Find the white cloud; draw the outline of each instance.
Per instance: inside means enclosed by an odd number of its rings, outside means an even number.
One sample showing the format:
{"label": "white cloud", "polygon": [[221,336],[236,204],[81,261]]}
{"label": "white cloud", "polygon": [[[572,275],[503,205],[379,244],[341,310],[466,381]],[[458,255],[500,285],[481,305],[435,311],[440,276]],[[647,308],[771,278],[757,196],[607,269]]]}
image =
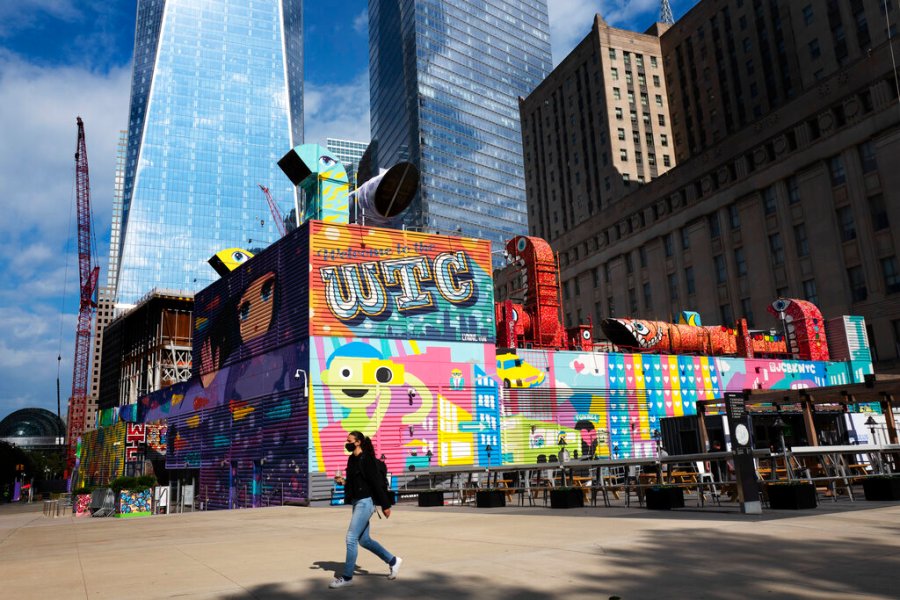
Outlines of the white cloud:
{"label": "white cloud", "polygon": [[366,34],[368,30],[368,10],[364,8],[354,19],[352,25],[353,30],[358,33],[362,34]]}
{"label": "white cloud", "polygon": [[[551,34],[553,61],[555,65],[568,55],[581,40],[590,32],[595,14],[599,13],[609,25],[643,31],[650,26],[658,15],[659,0],[550,0],[548,4]],[[631,24],[638,17],[647,22],[637,23],[635,28]]]}
{"label": "white cloud", "polygon": [[348,84],[330,84],[322,85],[310,82],[304,83],[305,125],[305,143],[318,143],[324,146],[327,137],[366,142],[370,137],[368,70],[363,70]]}
{"label": "white cloud", "polygon": [[[0,266],[0,411],[1,416],[26,404],[55,410],[57,355],[61,354],[61,388],[64,399],[70,394],[72,361],[78,294],[77,246],[74,217],[74,156],[77,134],[76,115],[84,119],[89,163],[94,227],[100,261],[105,266],[105,245],[102,240],[108,238],[118,131],[126,125],[131,67],[118,68],[104,73],[77,66],[38,66],[0,49],[0,129],[6,142],[0,145],[0,198],[5,212],[0,222],[0,239],[10,254]],[[35,2],[64,17],[67,3]],[[60,326],[60,310],[65,311]]]}
{"label": "white cloud", "polygon": [[76,8],[74,0],[10,0],[0,3],[0,36],[6,35],[13,31],[26,29],[34,26],[43,18],[49,17],[70,22],[76,21],[80,18],[82,13]]}

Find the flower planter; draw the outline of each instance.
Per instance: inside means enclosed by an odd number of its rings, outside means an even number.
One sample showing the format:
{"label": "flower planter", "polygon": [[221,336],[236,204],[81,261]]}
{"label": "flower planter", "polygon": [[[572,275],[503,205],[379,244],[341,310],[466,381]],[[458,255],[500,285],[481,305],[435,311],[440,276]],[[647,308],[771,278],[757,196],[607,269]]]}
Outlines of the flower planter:
{"label": "flower planter", "polygon": [[562,489],[552,489],[550,492],[550,507],[556,509],[579,508],[584,508],[584,498],[582,490],[578,488],[566,488]]}
{"label": "flower planter", "polygon": [[815,508],[817,506],[816,491],[815,486],[810,483],[794,483],[790,484],[767,484],[766,487],[770,509],[787,509],[791,510]]}
{"label": "flower planter", "polygon": [[419,492],[418,497],[418,506],[423,507],[443,506],[444,502],[444,492],[440,490],[433,490],[431,491]]}
{"label": "flower planter", "polygon": [[866,500],[873,501],[895,501],[900,500],[900,477],[874,477],[863,480],[863,487]]}
{"label": "flower planter", "polygon": [[148,516],[152,514],[152,494],[150,489],[139,491],[132,491],[123,489],[119,495],[119,504],[117,517],[123,518],[143,516]]}
{"label": "flower planter", "polygon": [[506,501],[504,492],[499,490],[481,490],[476,492],[476,507],[485,508],[506,507]]}
{"label": "flower planter", "polygon": [[74,513],[76,517],[91,516],[91,512],[90,508],[91,502],[91,494],[76,494],[73,506]]}
{"label": "flower planter", "polygon": [[676,487],[649,487],[645,493],[645,505],[647,509],[656,510],[669,510],[673,508],[684,508],[684,502],[683,489]]}

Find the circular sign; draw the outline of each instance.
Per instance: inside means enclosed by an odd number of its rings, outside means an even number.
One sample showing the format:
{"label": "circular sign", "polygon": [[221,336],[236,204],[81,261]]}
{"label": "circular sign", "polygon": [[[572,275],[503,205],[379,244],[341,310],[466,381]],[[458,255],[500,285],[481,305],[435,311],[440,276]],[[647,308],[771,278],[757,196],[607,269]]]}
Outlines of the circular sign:
{"label": "circular sign", "polygon": [[750,438],[748,429],[744,424],[740,423],[735,428],[735,432],[736,442],[741,446],[746,446],[749,442]]}

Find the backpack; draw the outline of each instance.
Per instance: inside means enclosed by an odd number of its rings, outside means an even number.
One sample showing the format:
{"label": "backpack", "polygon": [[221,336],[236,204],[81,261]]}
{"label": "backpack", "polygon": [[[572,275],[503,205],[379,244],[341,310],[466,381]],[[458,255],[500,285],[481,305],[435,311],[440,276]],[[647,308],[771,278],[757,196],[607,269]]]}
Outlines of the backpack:
{"label": "backpack", "polygon": [[388,500],[390,506],[394,504],[394,496],[389,487],[387,469],[385,462],[376,457],[374,459],[376,467],[376,471],[379,477],[379,481],[378,483],[383,491],[384,495]]}

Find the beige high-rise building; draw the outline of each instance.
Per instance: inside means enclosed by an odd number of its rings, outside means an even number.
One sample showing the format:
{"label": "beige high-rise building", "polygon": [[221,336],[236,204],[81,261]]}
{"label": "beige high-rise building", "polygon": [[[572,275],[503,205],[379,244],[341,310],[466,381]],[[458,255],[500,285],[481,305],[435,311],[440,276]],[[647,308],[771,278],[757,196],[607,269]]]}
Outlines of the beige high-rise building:
{"label": "beige high-rise building", "polygon": [[[583,216],[576,197],[559,199],[557,212],[569,211],[571,218],[558,224],[542,207],[548,192],[528,186],[530,231],[547,238],[560,254],[566,325],[613,315],[667,320],[682,310],[698,310],[705,324],[731,324],[746,316],[752,327],[768,329],[777,325],[765,308],[778,296],[808,299],[818,304],[826,318],[850,314],[865,316],[877,370],[900,368],[900,88],[895,72],[900,49],[896,36],[899,7],[879,0],[817,1],[703,0],[658,38],[667,96],[664,103],[674,136],[669,146],[676,168],[635,188],[623,187],[623,180],[634,181],[637,164],[612,164],[624,193]],[[527,181],[544,182],[559,166],[537,152],[524,127]],[[582,150],[566,134],[551,151],[563,157]],[[614,84],[613,63],[605,63],[599,75],[605,91]],[[587,103],[594,88],[572,88],[574,106]],[[594,178],[603,181],[610,169],[596,168]],[[567,68],[584,43],[557,69]],[[539,185],[552,188],[558,176]],[[887,36],[895,38],[893,58]]]}
{"label": "beige high-rise building", "polygon": [[659,34],[667,25],[657,24],[644,34],[609,27],[598,14],[590,33],[532,93],[520,103],[526,170],[526,194],[528,199],[529,231],[552,242],[578,224],[608,208],[610,204],[636,187],[668,171],[675,163]]}

